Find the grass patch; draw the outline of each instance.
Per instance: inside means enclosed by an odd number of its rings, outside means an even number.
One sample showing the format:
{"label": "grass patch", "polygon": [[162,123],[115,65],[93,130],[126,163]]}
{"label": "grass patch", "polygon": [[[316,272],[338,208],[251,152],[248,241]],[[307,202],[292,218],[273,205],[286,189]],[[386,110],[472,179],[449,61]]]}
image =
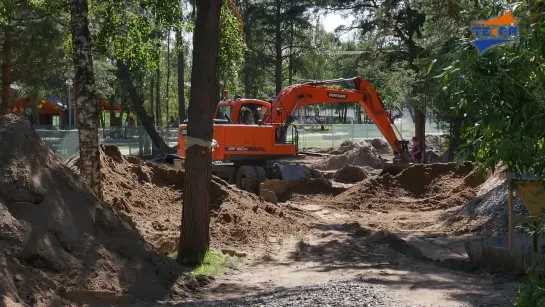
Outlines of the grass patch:
{"label": "grass patch", "polygon": [[[191,269],[190,273],[195,276],[205,276],[209,277],[216,276],[222,273],[227,269],[230,269],[236,267],[236,265],[242,263],[243,259],[239,257],[229,256],[231,255],[224,254],[220,251],[211,250],[206,253],[203,263],[200,265]],[[176,258],[176,253],[170,255],[171,258]]]}

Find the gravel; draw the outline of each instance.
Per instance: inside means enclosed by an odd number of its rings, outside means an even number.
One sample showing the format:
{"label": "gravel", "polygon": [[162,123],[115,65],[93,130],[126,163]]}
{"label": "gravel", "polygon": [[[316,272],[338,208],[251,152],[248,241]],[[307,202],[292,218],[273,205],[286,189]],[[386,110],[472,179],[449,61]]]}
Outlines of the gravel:
{"label": "gravel", "polygon": [[[483,195],[475,198],[469,202],[455,214],[480,219],[482,227],[478,230],[480,235],[485,235],[502,234],[506,232],[508,228],[508,189],[507,182],[504,183],[494,188]],[[516,215],[524,215],[529,214],[529,212],[520,199],[515,194],[513,198],[514,206],[514,211]]]}
{"label": "gravel", "polygon": [[379,306],[402,307],[420,306],[410,304],[394,297],[386,287],[379,285],[371,285],[366,283],[355,281],[345,281],[313,286],[292,288],[265,292],[255,295],[221,301],[200,302],[196,302],[176,304],[175,306],[208,306],[212,307],[235,306],[273,306],[271,307],[284,306],[311,307],[318,306],[353,306],[364,307]]}
{"label": "gravel", "polygon": [[[220,301],[204,301],[180,303],[169,306],[192,306],[215,307],[238,306],[263,306],[278,307],[283,306],[312,307],[318,306],[375,307],[424,307],[430,306],[425,297],[421,298],[422,304],[411,302],[403,299],[402,294],[398,293],[394,290],[384,285],[379,285],[371,284],[360,281],[349,280],[351,281],[332,282],[328,284],[291,288],[265,292],[255,295]],[[450,301],[434,307],[488,307],[509,306],[506,304],[471,302],[456,302]],[[484,297],[476,300],[480,301],[489,301]]]}

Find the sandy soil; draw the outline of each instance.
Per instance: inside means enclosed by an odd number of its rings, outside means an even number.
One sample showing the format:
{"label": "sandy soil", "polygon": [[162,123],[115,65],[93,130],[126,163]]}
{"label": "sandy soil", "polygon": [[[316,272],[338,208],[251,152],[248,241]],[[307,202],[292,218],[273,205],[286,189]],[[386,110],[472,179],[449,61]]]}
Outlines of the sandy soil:
{"label": "sandy soil", "polygon": [[[179,227],[182,213],[183,189],[185,175],[182,171],[144,161],[138,158],[122,156],[116,146],[104,146],[102,152],[104,192],[106,201],[133,221],[143,237],[159,251],[169,254],[175,253],[180,235]],[[265,202],[262,198],[235,188],[218,178],[214,178],[211,187],[211,247],[218,249],[235,249],[239,251],[249,251],[264,245],[267,237],[273,234],[279,237],[301,231],[312,219],[303,212]],[[75,156],[66,163],[77,174],[79,158]]]}
{"label": "sandy soil", "polygon": [[286,289],[350,280],[356,280],[369,285],[386,286],[388,292],[402,298],[406,305],[417,306],[480,306],[484,304],[488,306],[512,306],[511,300],[516,296],[517,283],[490,276],[473,274],[439,267],[432,261],[428,259],[418,250],[391,233],[376,231],[361,225],[365,220],[319,205],[302,205],[290,204],[303,210],[314,213],[320,220],[304,235],[294,236],[287,240],[270,240],[270,248],[265,252],[257,252],[249,256],[251,260],[236,270],[221,276],[193,300],[221,300],[255,294],[267,290],[275,289],[281,293]]}
{"label": "sandy soil", "polygon": [[[245,265],[220,277],[195,299],[200,300],[219,300],[249,295],[272,289],[281,293],[285,289],[346,280],[357,280],[369,285],[386,286],[389,292],[401,297],[408,306],[511,306],[519,286],[517,282],[479,272],[467,265],[466,256],[448,247],[433,242],[433,238],[449,238],[461,233],[471,236],[471,228],[461,230],[444,223],[444,211],[463,208],[479,192],[492,189],[502,183],[495,178],[486,181],[475,172],[472,164],[435,164],[414,166],[395,176],[371,177],[338,193],[293,194],[283,205],[313,214],[316,220],[307,231],[283,240],[270,238],[268,249],[251,252]],[[428,250],[420,249],[400,238],[429,242],[433,254],[448,254],[447,260],[439,263],[428,256]],[[281,295],[291,295],[287,292]]]}
{"label": "sandy soil", "polygon": [[516,293],[516,283],[459,269],[453,270],[440,266],[416,248],[400,238],[403,233],[418,236],[426,232],[447,236],[471,233],[488,226],[489,220],[474,219],[474,213],[498,212],[498,204],[484,201],[470,203],[479,193],[483,197],[501,186],[501,180],[484,182],[469,163],[458,166],[454,164],[415,165],[396,176],[376,176],[369,168],[379,169],[388,153],[388,147],[378,140],[344,144],[325,157],[311,159],[308,163],[324,170],[331,170],[332,178],[344,182],[331,185],[303,186],[291,190],[277,205],[266,202],[263,198],[239,190],[215,177],[211,183],[211,236],[213,248],[243,251],[246,259],[243,265],[218,278],[206,287],[210,280],[192,278],[166,254],[175,252],[182,210],[184,172],[123,155],[113,146],[102,146],[101,154],[105,199],[100,202],[77,175],[79,159],[76,155],[64,165],[32,131],[27,121],[9,115],[0,117],[0,238],[0,292],[5,300],[37,306],[94,304],[136,305],[135,300],[151,305],[163,300],[178,303],[192,299],[219,299],[248,294],[271,288],[304,286],[353,278],[371,285],[381,285],[409,302],[425,306],[452,306],[456,303],[507,305]]}

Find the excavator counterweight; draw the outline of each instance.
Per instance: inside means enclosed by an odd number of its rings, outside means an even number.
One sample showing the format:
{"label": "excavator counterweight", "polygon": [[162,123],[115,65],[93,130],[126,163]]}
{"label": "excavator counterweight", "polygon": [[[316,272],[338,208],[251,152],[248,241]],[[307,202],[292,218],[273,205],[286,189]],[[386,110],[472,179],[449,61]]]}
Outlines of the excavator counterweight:
{"label": "excavator counterweight", "polygon": [[[289,181],[321,177],[320,173],[301,164],[285,162],[286,160],[300,158],[298,144],[299,137],[297,128],[291,124],[295,121],[295,111],[308,105],[342,103],[358,103],[378,128],[394,152],[394,163],[390,163],[384,168],[383,173],[398,173],[409,165],[408,141],[403,139],[396,127],[392,118],[385,108],[378,94],[369,82],[359,77],[354,78],[317,81],[307,81],[284,88],[272,101],[240,98],[222,100],[218,105],[214,125],[214,139],[218,145],[212,153],[213,165],[213,174],[236,184],[239,188],[258,193],[260,184],[267,179],[277,179]],[[178,156],[185,159],[185,138],[187,134],[187,126],[184,122],[179,129]],[[354,89],[345,89],[336,87],[345,84],[351,84]]]}

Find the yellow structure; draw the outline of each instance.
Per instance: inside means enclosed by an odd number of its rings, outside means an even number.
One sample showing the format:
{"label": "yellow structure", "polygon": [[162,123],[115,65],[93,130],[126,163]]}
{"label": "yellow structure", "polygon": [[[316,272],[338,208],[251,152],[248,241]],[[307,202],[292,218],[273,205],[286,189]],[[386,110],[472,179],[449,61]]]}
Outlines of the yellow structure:
{"label": "yellow structure", "polygon": [[[514,215],[513,193],[516,191],[518,196],[530,212],[530,216],[538,216],[545,207],[545,186],[543,182],[539,182],[539,178],[534,175],[518,175],[514,173],[508,173],[507,178],[509,185],[508,212],[509,216],[509,235],[508,240],[509,248],[512,249],[514,245],[514,228],[516,223],[523,222],[527,222],[528,215]],[[533,242],[534,253],[537,253],[537,235],[534,235]]]}

